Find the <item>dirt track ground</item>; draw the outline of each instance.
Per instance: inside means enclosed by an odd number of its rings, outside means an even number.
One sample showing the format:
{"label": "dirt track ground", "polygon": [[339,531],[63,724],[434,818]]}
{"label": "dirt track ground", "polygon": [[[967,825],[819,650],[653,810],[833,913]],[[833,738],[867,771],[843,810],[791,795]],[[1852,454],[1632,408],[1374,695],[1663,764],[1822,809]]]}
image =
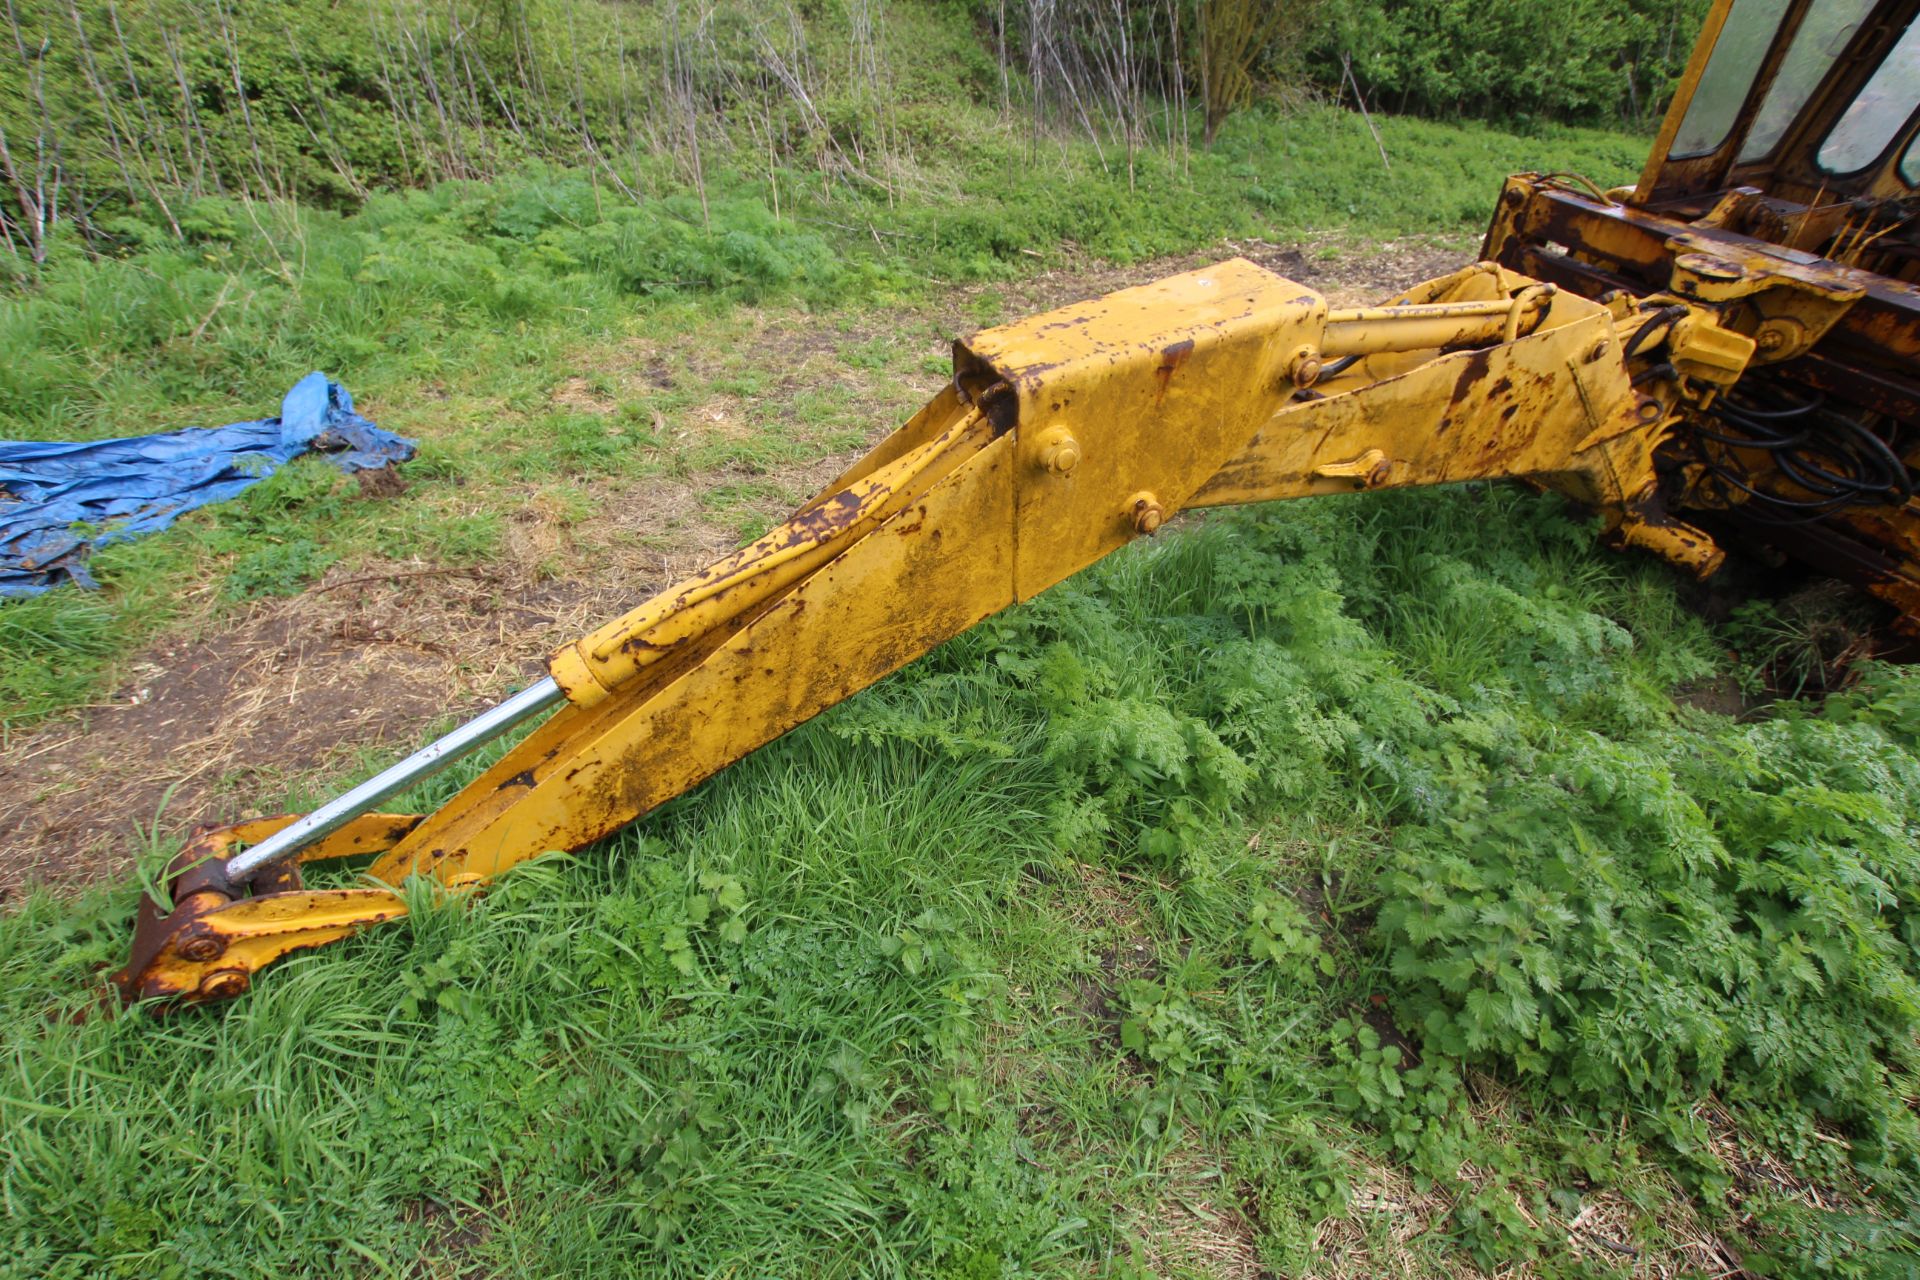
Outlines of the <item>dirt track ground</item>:
{"label": "dirt track ground", "polygon": [[[540,674],[546,653],[738,544],[738,507],[723,515],[702,500],[718,486],[738,485],[757,514],[776,519],[842,470],[858,448],[749,473],[734,467],[633,483],[583,473],[576,484],[596,514],[582,525],[536,499],[511,512],[502,555],[479,569],[455,569],[425,561],[344,561],[299,596],[266,601],[204,629],[171,634],[128,661],[113,696],[13,736],[0,751],[0,904],[35,882],[68,889],[125,874],[145,843],[196,823],[252,817],[288,790],[355,773],[356,757],[412,745],[439,725],[475,710],[513,683]],[[995,287],[1007,318],[1033,313],[1239,254],[1323,292],[1337,305],[1377,299],[1470,261],[1472,247],[1410,242],[1357,246],[1321,241],[1285,246],[1253,241],[1127,267],[1089,264]],[[780,376],[755,411],[779,415],[801,394],[847,375],[837,354],[850,340],[846,316],[763,308],[749,313],[748,343]],[[716,379],[713,355],[660,338],[583,348],[549,392],[555,404],[586,412],[612,412],[614,400],[596,389],[635,380],[695,387]],[[876,389],[861,402],[873,414],[869,442],[891,430],[937,388],[930,375],[905,393]],[[912,317],[949,338],[977,328],[970,305],[983,290],[969,288]],[[751,431],[737,399],[718,391],[692,413],[708,432]],[[890,330],[897,318],[867,314],[852,326],[854,340]],[[945,339],[929,341],[928,359],[944,357]],[[405,500],[392,492],[372,492],[365,501]]]}

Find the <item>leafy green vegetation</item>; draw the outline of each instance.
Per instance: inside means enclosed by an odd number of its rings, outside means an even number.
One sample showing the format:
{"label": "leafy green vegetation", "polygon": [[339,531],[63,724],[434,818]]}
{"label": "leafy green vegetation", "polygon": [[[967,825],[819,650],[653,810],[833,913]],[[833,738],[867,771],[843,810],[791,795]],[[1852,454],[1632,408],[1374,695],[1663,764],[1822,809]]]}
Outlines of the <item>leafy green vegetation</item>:
{"label": "leafy green vegetation", "polygon": [[[1232,1248],[1279,1274],[1308,1266],[1327,1222],[1359,1219],[1387,1176],[1413,1179],[1427,1227],[1400,1246],[1410,1267],[1628,1268],[1569,1226],[1586,1206],[1626,1206],[1614,1243],[1683,1270],[1704,1222],[1760,1275],[1897,1275],[1917,1241],[1915,829],[1920,828],[1920,687],[1906,670],[1875,669],[1850,693],[1743,723],[1674,704],[1668,687],[1724,670],[1722,642],[1676,606],[1662,569],[1593,551],[1589,530],[1548,499],[1497,488],[1339,498],[1231,513],[1135,548],[977,629],[597,849],[518,870],[485,897],[442,900],[414,885],[408,921],[282,964],[238,1005],[169,1019],[79,1017],[128,934],[131,890],[31,901],[0,923],[7,1272],[33,1276],[392,1272],[584,1274],[832,1273],[1202,1275],[1212,1264],[1174,1229],[1182,1196],[1228,1204]],[[1470,602],[1491,617],[1470,654],[1440,641]],[[1794,1170],[1787,1186],[1749,1175],[1771,1152]]]}
{"label": "leafy green vegetation", "polygon": [[1572,0],[1557,6],[1549,22],[1529,0],[1361,0],[1327,6],[1327,19],[1318,50],[1322,65],[1338,65],[1343,55],[1376,108],[1448,116],[1474,114],[1515,122],[1546,119],[1656,123],[1685,64],[1709,7],[1705,0]]}

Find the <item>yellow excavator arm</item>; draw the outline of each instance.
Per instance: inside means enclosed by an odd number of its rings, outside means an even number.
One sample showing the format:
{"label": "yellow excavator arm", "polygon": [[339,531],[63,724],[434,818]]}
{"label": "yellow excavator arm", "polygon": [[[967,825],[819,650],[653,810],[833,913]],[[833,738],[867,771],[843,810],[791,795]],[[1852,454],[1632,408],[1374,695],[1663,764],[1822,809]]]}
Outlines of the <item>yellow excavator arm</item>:
{"label": "yellow excavator arm", "polygon": [[[421,874],[451,888],[484,883],[531,856],[589,845],[992,614],[1039,592],[1191,508],[1380,488],[1519,477],[1598,511],[1609,536],[1705,576],[1723,559],[1713,533],[1859,581],[1920,634],[1920,373],[1920,0],[1879,0],[1841,25],[1813,0],[1758,6],[1715,0],[1639,186],[1606,192],[1576,175],[1517,174],[1501,190],[1480,263],[1366,309],[1332,310],[1316,292],[1237,259],[977,334],[955,345],[952,381],[922,410],[778,529],[553,655],[547,678],[314,812],[198,831],[140,914],[131,961],[114,977],[125,998],[191,1003],[235,996],[273,959],[405,913],[396,885]],[[542,714],[547,719],[436,813],[383,814],[378,807],[466,751]],[[360,888],[305,890],[301,863],[377,854]]]}
{"label": "yellow excavator arm", "polygon": [[[1668,429],[1740,376],[1755,347],[1709,307],[1675,297],[1591,299],[1489,261],[1420,285],[1378,307],[1336,310],[1313,291],[1238,258],[977,334],[954,345],[952,380],[920,412],[774,531],[552,655],[549,677],[316,812],[199,831],[173,865],[163,899],[143,903],[131,961],[114,979],[127,1000],[207,1001],[239,995],[272,959],[404,914],[401,881],[424,874],[451,888],[484,883],[531,856],[589,845],[982,620],[1156,530],[1183,509],[1383,488],[1519,477],[1597,509],[1615,536],[1707,573],[1721,558],[1712,540],[1661,510],[1654,458]],[[424,816],[379,813],[378,805],[482,742],[542,713],[546,720],[440,809]],[[361,888],[303,889],[301,863],[377,853]]]}

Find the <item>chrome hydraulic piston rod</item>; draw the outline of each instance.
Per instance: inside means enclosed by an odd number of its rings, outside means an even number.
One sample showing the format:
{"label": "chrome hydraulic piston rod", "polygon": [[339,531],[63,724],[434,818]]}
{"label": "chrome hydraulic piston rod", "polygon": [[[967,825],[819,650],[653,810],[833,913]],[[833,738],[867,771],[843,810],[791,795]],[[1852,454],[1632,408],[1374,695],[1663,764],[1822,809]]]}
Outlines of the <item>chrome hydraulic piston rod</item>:
{"label": "chrome hydraulic piston rod", "polygon": [[564,701],[564,693],[550,676],[514,695],[479,716],[228,860],[227,877],[236,884],[245,882],[257,869],[292,855],[436,773],[514,727]]}

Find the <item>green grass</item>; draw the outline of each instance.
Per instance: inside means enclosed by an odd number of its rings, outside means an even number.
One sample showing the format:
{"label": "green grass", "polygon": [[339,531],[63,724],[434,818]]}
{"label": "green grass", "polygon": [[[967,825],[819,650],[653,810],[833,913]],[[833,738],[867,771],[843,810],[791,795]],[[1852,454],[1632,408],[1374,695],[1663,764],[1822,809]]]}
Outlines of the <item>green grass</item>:
{"label": "green grass", "polygon": [[[438,902],[420,885],[407,921],[279,965],[239,1004],[169,1019],[77,1017],[128,935],[131,889],[28,901],[0,923],[0,1195],[8,1206],[0,1275],[344,1274],[1208,1275],[1212,1256],[1192,1225],[1226,1214],[1238,1247],[1278,1275],[1309,1267],[1323,1222],[1349,1222],[1416,1272],[1530,1264],[1546,1275],[1628,1274],[1624,1255],[1570,1251],[1566,1224],[1587,1204],[1627,1206],[1622,1243],[1667,1266],[1700,1231],[1719,1235],[1760,1275],[1903,1275],[1917,1237],[1915,829],[1920,828],[1920,684],[1904,670],[1876,670],[1856,692],[1745,724],[1676,706],[1667,689],[1724,669],[1723,642],[1676,606],[1663,569],[1600,552],[1554,501],[1500,488],[1332,499],[1233,513],[1139,546],[977,629],[596,849],[518,869],[485,898]],[[1426,1229],[1400,1244],[1364,1206],[1388,1176],[1413,1192]],[[1846,1211],[1824,1210],[1749,1172],[1770,1157]],[[1449,635],[1467,615],[1489,618],[1468,655]],[[1738,1121],[1716,1131],[1695,1104],[1712,1094]],[[1380,1036],[1387,1018],[1419,1048],[1417,1063]]]}
{"label": "green grass", "polygon": [[[1920,1030],[1920,685],[1904,670],[1874,670],[1856,690],[1740,723],[1675,704],[1683,682],[1744,675],[1653,565],[1596,551],[1590,531],[1550,499],[1480,487],[1291,504],[1194,521],[985,624],[596,849],[523,867],[482,897],[441,901],[416,884],[407,921],[278,965],[237,1005],[170,1018],[83,1016],[131,933],[132,885],[25,898],[0,919],[0,1277],[343,1275],[1212,1275],[1228,1254],[1277,1274],[1686,1272],[1710,1235],[1758,1275],[1911,1275],[1920,1195],[1915,1036]],[[129,234],[123,256],[90,260],[70,246],[0,295],[0,436],[94,437],[265,413],[308,367],[327,368],[388,426],[422,439],[404,497],[371,501],[315,459],[92,565],[107,589],[0,606],[0,722],[16,728],[98,696],[145,640],[302,590],[330,565],[409,556],[440,567],[498,562],[518,511],[537,502],[583,544],[537,566],[557,576],[591,554],[606,486],[697,482],[701,516],[745,539],[781,493],[771,471],[852,446],[946,371],[929,353],[958,285],[973,324],[1010,320],[1021,275],[1096,259],[1130,262],[1238,238],[1474,236],[1506,171],[1574,168],[1612,184],[1638,167],[1641,139],[1381,119],[1390,173],[1362,122],[1339,111],[1245,112],[1188,165],[1144,155],[1132,182],[1077,141],[1039,147],[988,109],[903,112],[915,159],[889,199],[781,171],[782,210],[755,156],[719,152],[708,175],[711,216],[665,163],[635,162],[630,203],[594,174],[554,169],[374,198],[355,216],[212,201],[185,212],[191,244]],[[844,377],[823,377],[757,320],[805,314]],[[309,807],[333,780],[316,772],[257,802]],[[1634,1255],[1567,1240],[1586,1208]],[[1817,624],[1746,616],[1739,637]],[[735,431],[702,425],[717,396],[739,412]],[[1365,1242],[1365,1262],[1318,1251],[1339,1238]],[[412,799],[441,802],[476,763]]]}
{"label": "green grass", "polygon": [[[622,408],[619,428],[554,410],[548,395],[582,345],[666,334],[689,346],[728,342],[735,306],[753,302],[900,315],[922,313],[958,284],[1013,278],[1080,252],[1125,263],[1239,236],[1296,237],[1344,228],[1355,237],[1478,233],[1503,173],[1528,167],[1581,168],[1603,183],[1628,176],[1644,144],[1629,136],[1571,128],[1533,137],[1408,119],[1382,122],[1396,166],[1387,173],[1359,119],[1337,111],[1249,112],[1232,120],[1215,148],[1177,166],[1160,153],[1143,154],[1134,184],[1082,142],[1046,143],[1031,157],[1024,131],[979,108],[962,107],[911,191],[892,201],[844,192],[772,213],[767,177],[720,167],[710,176],[711,225],[686,186],[644,166],[630,177],[646,198],[630,203],[592,173],[535,168],[514,179],[378,195],[352,217],[294,206],[198,202],[189,245],[159,239],[117,257],[91,258],[66,243],[39,277],[0,290],[0,438],[93,438],[272,413],[288,385],[314,367],[345,383],[382,424],[423,438],[414,494],[393,508],[309,499],[315,479],[274,480],[244,511],[193,513],[160,539],[103,553],[94,564],[103,597],[64,593],[37,608],[40,623],[0,625],[0,723],[14,726],[97,697],[116,670],[110,654],[86,652],[83,635],[101,619],[123,650],[165,626],[210,581],[216,601],[193,614],[301,586],[338,558],[423,551],[456,565],[486,558],[498,544],[495,503],[510,510],[520,482],[671,466],[760,465],[854,442],[879,423],[851,422],[829,386],[799,402],[797,424],[825,438],[796,444],[767,431],[662,457],[650,415],[688,409],[686,394],[657,388]],[[943,376],[944,367],[874,344],[845,354],[856,369],[887,361],[903,386]],[[752,393],[773,371],[742,360],[728,373],[735,393]],[[972,302],[978,324],[1012,319],[989,290]],[[72,636],[69,655],[36,649],[33,634]],[[274,524],[272,550],[257,546],[263,518]]]}
{"label": "green grass", "polygon": [[[1065,245],[1119,263],[1185,250],[1231,235],[1323,233],[1343,226],[1366,238],[1480,231],[1504,174],[1526,168],[1574,168],[1607,183],[1636,171],[1646,143],[1633,135],[1570,128],[1524,137],[1487,127],[1387,118],[1381,124],[1396,167],[1384,171],[1358,118],[1336,110],[1252,111],[1232,119],[1215,148],[1176,162],[1161,152],[1142,152],[1133,183],[1080,142],[1045,143],[1031,155],[1022,131],[978,110],[960,107],[964,150],[929,163],[915,189],[895,201],[842,192],[773,214],[765,175],[721,168],[711,177],[710,219],[690,191],[665,174],[631,177],[647,195],[630,202],[594,172],[536,168],[496,183],[459,182],[375,197],[350,217],[294,205],[201,200],[224,214],[184,245],[164,240],[97,258],[66,242],[39,276],[16,278],[0,305],[0,430],[23,439],[107,435],[146,420],[187,421],[284,391],[283,370],[317,365],[383,393],[391,384],[545,363],[556,335],[601,332],[618,317],[697,299],[887,304],[969,281],[1011,278],[1060,259]],[[982,324],[1000,318],[984,294]]]}

